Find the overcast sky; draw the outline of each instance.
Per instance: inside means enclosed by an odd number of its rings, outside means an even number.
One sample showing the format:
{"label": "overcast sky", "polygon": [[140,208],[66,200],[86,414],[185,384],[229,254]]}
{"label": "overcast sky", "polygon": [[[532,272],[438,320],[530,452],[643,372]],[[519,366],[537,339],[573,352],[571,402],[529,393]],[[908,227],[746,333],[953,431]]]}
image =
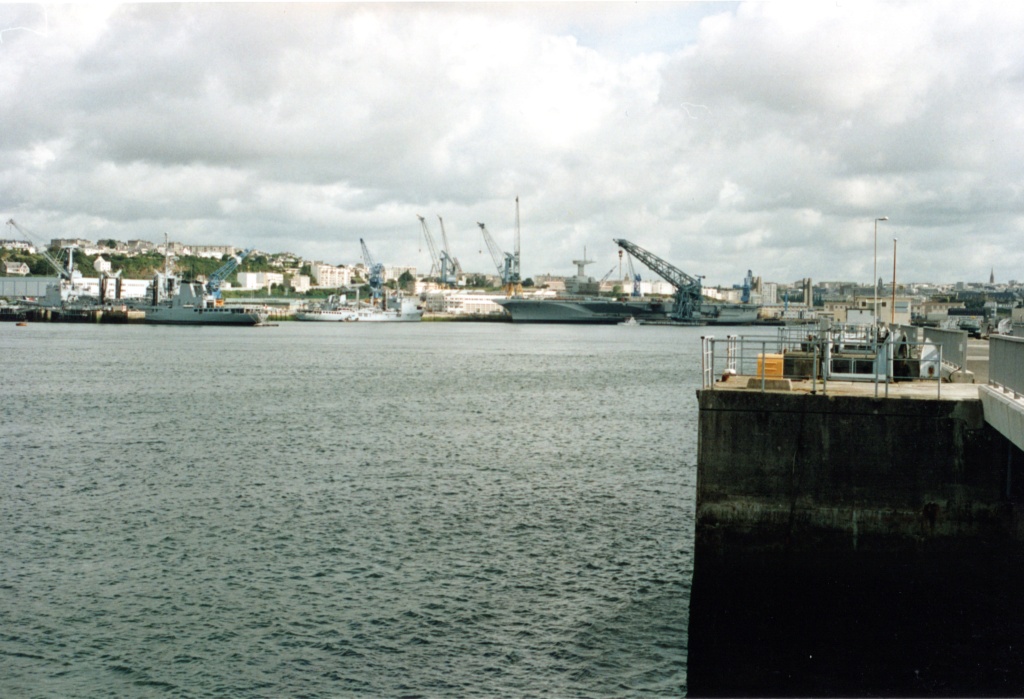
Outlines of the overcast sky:
{"label": "overcast sky", "polygon": [[710,284],[739,284],[748,268],[769,281],[872,280],[875,217],[890,217],[878,226],[878,276],[892,274],[893,237],[899,238],[897,274],[902,281],[987,281],[1024,279],[1024,3],[1013,1],[899,2],[777,2],[533,3],[0,5],[0,213],[46,240],[59,237],[173,240],[196,244],[250,246],[340,264],[360,262],[360,237],[380,263],[430,269],[430,258],[416,214],[424,215],[437,238],[442,215],[453,253],[469,271],[495,271],[476,222],[482,221],[503,249],[513,247],[516,196],[520,197],[523,274],[571,274],[585,248],[595,278],[619,266],[614,238],[627,238]]}

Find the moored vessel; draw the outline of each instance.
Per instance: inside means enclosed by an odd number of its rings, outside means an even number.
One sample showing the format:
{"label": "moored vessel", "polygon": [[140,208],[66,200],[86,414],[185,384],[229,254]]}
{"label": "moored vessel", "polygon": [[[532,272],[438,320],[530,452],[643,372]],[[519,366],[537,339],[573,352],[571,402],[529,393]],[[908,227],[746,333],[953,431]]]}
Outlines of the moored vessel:
{"label": "moored vessel", "polygon": [[422,319],[423,312],[414,299],[405,298],[392,302],[393,305],[380,306],[363,304],[347,305],[338,303],[333,296],[329,302],[320,307],[300,311],[295,314],[295,319],[301,321],[328,322],[416,322]]}

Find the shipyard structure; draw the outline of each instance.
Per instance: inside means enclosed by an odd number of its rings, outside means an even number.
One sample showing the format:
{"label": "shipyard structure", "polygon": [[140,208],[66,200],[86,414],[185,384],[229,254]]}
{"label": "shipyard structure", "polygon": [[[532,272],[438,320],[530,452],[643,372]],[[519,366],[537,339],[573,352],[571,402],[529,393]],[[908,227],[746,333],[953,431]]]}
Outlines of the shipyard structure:
{"label": "shipyard structure", "polygon": [[979,385],[969,368],[966,332],[873,325],[779,330],[776,335],[704,338],[698,426],[699,431],[695,555],[688,638],[688,691],[690,696],[1020,696],[1024,689],[1024,606],[1017,600],[1024,583],[1024,372],[1024,338],[995,336],[973,349],[989,349],[989,361],[977,363],[987,380]]}

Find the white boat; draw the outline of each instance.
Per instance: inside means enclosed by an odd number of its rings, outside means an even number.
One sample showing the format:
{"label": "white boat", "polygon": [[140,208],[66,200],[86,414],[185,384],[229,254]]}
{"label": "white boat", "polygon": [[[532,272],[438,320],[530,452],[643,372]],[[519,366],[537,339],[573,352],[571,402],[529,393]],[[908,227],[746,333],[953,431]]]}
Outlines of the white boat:
{"label": "white boat", "polygon": [[401,299],[396,307],[381,307],[369,305],[356,305],[348,306],[329,303],[320,308],[304,310],[296,313],[295,319],[301,321],[342,322],[416,322],[421,320],[423,313],[422,309],[418,307],[415,299]]}

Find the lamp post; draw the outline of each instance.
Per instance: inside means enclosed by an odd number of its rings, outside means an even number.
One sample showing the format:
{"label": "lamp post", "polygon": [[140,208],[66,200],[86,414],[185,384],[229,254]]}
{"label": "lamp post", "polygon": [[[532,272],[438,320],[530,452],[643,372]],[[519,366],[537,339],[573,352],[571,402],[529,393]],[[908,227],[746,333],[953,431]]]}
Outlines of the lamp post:
{"label": "lamp post", "polygon": [[895,324],[895,312],[896,290],[896,264],[897,242],[897,238],[893,237],[894,248],[893,259],[893,272],[892,289],[891,312],[891,324]]}
{"label": "lamp post", "polygon": [[877,223],[880,221],[887,221],[888,217],[886,216],[874,218],[874,255],[873,278],[874,300],[873,298],[874,308],[874,321],[876,325],[878,322],[878,292],[877,257]]}

